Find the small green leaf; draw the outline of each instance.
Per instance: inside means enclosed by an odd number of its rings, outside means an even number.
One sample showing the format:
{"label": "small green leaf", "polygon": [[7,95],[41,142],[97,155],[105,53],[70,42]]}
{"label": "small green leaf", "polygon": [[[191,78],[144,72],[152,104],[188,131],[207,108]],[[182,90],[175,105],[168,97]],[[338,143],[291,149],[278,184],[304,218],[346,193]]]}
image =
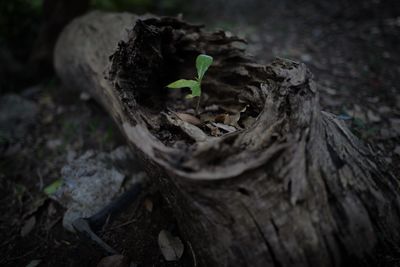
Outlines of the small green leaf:
{"label": "small green leaf", "polygon": [[195,80],[191,80],[181,79],[166,86],[169,88],[183,88],[187,87],[191,89],[191,94],[187,95],[186,98],[189,98],[200,97],[201,93],[201,82],[206,72],[210,66],[213,62],[213,58],[210,56],[203,54],[201,54],[197,56],[196,61],[196,67],[198,76]]}
{"label": "small green leaf", "polygon": [[191,95],[194,97],[202,95],[201,94],[200,82],[199,84],[198,82],[195,84],[191,87],[190,86],[191,91]]}
{"label": "small green leaf", "polygon": [[63,182],[61,179],[58,179],[56,180],[46,187],[44,189],[44,193],[46,193],[48,195],[52,195],[62,186]]}
{"label": "small green leaf", "polygon": [[181,79],[167,85],[168,88],[176,89],[177,88],[184,88],[186,87],[191,88],[197,84],[198,84],[198,82],[194,80],[191,80]]}
{"label": "small green leaf", "polygon": [[201,83],[201,81],[209,67],[213,62],[213,58],[210,56],[204,54],[200,54],[196,59],[196,66],[198,75],[198,79]]}
{"label": "small green leaf", "polygon": [[188,99],[194,98],[195,97],[199,97],[201,94],[201,88],[199,83],[194,84],[191,88],[190,86],[191,92],[191,94],[189,94],[185,97]]}

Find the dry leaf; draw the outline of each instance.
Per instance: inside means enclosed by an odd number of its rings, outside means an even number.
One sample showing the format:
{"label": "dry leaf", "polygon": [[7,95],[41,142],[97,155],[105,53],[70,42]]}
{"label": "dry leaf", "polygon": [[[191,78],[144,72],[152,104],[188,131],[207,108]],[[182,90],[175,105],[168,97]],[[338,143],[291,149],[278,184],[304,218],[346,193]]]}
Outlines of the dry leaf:
{"label": "dry leaf", "polygon": [[162,113],[168,121],[171,124],[181,128],[182,131],[184,132],[193,139],[198,142],[202,142],[208,139],[208,137],[203,131],[203,130],[196,126],[180,119],[175,115],[176,116],[171,116],[165,113]]}
{"label": "dry leaf", "polygon": [[240,128],[238,124],[239,119],[240,121],[241,113],[239,113],[234,115],[229,115],[226,119],[224,123],[235,127],[238,128]]}
{"label": "dry leaf", "polygon": [[161,230],[158,236],[158,243],[161,251],[166,261],[176,261],[180,259],[183,254],[184,248],[184,246],[182,242],[179,237],[174,236],[169,232],[165,230]]}
{"label": "dry leaf", "polygon": [[200,120],[196,117],[192,115],[185,113],[176,113],[177,117],[178,117],[182,120],[191,124],[198,126],[202,124]]}
{"label": "dry leaf", "polygon": [[220,115],[216,115],[214,119],[215,122],[223,123],[227,123],[224,121],[227,121],[229,116],[228,114],[218,114]]}
{"label": "dry leaf", "polygon": [[220,105],[220,108],[224,110],[229,113],[234,114],[241,113],[239,112],[244,112],[246,110],[246,106],[244,107],[241,105],[232,105],[230,106]]}
{"label": "dry leaf", "polygon": [[28,219],[27,219],[21,229],[21,231],[20,233],[22,237],[25,237],[27,235],[34,229],[36,222],[35,216],[32,216]]}
{"label": "dry leaf", "polygon": [[200,118],[203,123],[206,122],[211,122],[215,121],[215,115],[210,113],[202,113],[200,116]]}
{"label": "dry leaf", "polygon": [[213,136],[220,136],[222,135],[219,129],[216,127],[210,124],[206,124],[206,125],[210,130],[210,134]]}
{"label": "dry leaf", "polygon": [[[233,111],[234,115],[230,115],[226,113],[225,114],[221,114],[216,116],[214,121],[217,122],[232,126],[236,127],[237,128],[241,128],[238,123],[241,118],[241,113],[245,112],[247,110],[247,106],[245,106],[235,112],[234,113]],[[236,108],[238,108],[237,106]]]}
{"label": "dry leaf", "polygon": [[228,125],[220,123],[212,123],[212,125],[221,129],[229,133],[235,132],[237,129],[235,127]]}
{"label": "dry leaf", "polygon": [[144,200],[144,205],[145,209],[149,212],[152,212],[153,208],[153,203],[151,199],[147,198]]}

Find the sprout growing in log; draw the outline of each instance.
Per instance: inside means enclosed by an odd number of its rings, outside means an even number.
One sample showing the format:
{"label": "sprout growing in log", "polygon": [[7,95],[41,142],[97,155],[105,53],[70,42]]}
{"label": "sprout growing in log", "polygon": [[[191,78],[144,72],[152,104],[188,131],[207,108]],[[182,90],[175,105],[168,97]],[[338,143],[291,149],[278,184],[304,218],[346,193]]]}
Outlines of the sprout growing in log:
{"label": "sprout growing in log", "polygon": [[195,80],[191,80],[181,79],[167,85],[167,87],[172,89],[183,88],[190,88],[191,90],[191,94],[186,95],[186,98],[191,98],[198,97],[197,99],[196,110],[196,114],[198,114],[198,111],[201,93],[201,83],[204,76],[206,72],[210,66],[213,62],[213,58],[210,56],[203,54],[197,55],[196,62],[197,76]]}

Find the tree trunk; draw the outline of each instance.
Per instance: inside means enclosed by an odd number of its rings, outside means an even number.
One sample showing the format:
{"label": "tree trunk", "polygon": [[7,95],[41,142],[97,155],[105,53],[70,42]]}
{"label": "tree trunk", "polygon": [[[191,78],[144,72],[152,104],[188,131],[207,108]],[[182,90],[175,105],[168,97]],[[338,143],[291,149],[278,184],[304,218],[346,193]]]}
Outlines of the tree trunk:
{"label": "tree trunk", "polygon": [[[160,186],[162,193],[174,210],[183,236],[194,250],[196,266],[348,266],[352,265],[373,266],[384,256],[391,255],[397,251],[400,238],[399,182],[378,158],[350,132],[343,122],[330,113],[321,111],[318,100],[318,88],[305,64],[279,59],[268,65],[259,65],[244,53],[242,40],[222,32],[205,32],[199,27],[173,18],[141,17],[130,14],[110,14],[95,12],[75,20],[64,31],[58,42],[55,53],[55,67],[64,84],[90,92],[104,107],[117,123],[133,150],[142,160],[149,174]],[[253,122],[234,132],[217,137],[208,135],[204,129],[180,119],[173,110],[192,105],[180,91],[166,90],[165,85],[179,78],[191,78],[195,72],[194,59],[201,52],[214,57],[214,63],[206,75],[201,102],[201,110],[214,105],[247,108],[239,114],[249,114],[256,118]]]}

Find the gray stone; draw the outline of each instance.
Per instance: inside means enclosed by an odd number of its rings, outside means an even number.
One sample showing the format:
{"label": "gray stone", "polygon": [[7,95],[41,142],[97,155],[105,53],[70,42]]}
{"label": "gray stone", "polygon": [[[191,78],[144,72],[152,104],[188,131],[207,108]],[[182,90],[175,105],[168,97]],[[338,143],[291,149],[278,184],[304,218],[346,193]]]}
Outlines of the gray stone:
{"label": "gray stone", "polygon": [[64,215],[63,222],[63,226],[68,230],[73,231],[72,222],[78,218],[91,216],[100,210],[120,194],[122,185],[127,178],[132,180],[127,183],[139,181],[145,178],[145,174],[137,167],[137,172],[132,174],[130,168],[120,168],[126,164],[135,165],[135,159],[130,156],[129,150],[125,147],[120,147],[109,153],[92,151],[88,151],[76,159],[72,159],[69,163],[62,168],[61,173],[63,184],[57,192],[52,197],[67,209]]}

